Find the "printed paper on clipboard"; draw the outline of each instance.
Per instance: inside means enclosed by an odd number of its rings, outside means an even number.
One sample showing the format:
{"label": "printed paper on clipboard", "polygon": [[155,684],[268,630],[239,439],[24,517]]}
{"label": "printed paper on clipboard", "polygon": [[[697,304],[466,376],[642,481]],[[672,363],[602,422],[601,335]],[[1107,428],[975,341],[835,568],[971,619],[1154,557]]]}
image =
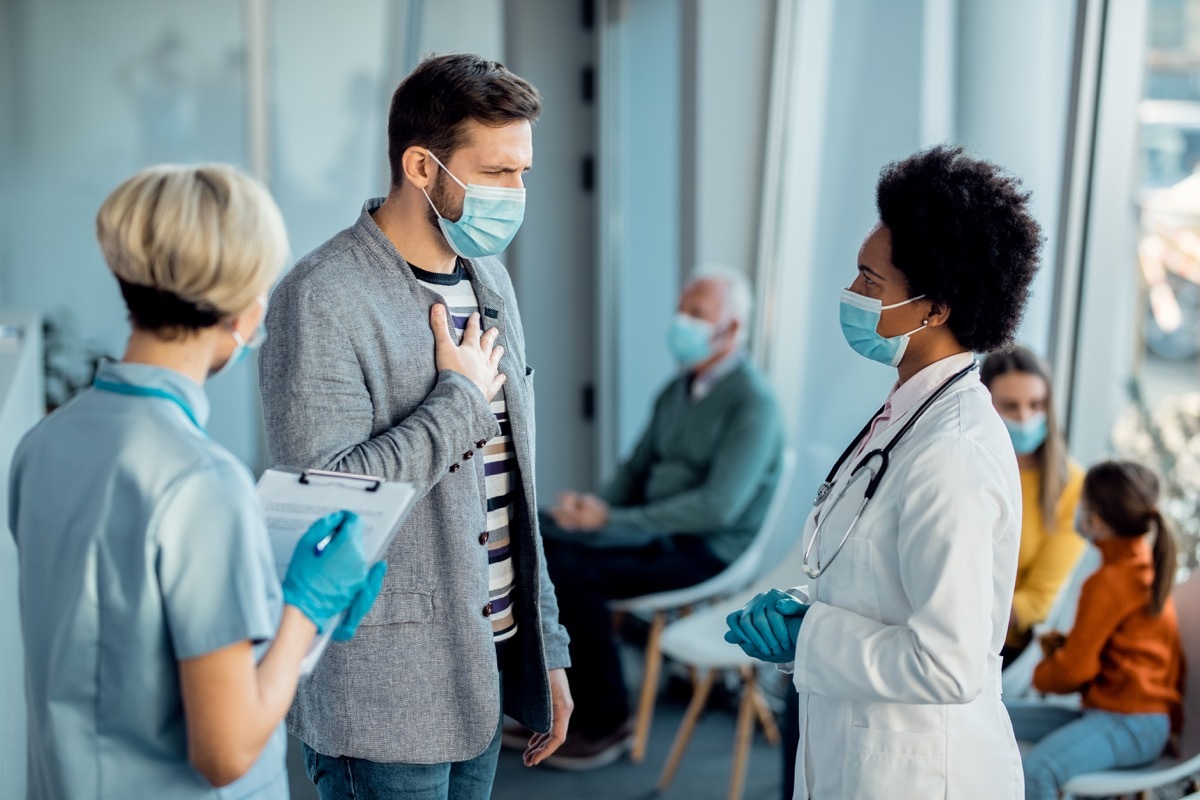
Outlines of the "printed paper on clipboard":
{"label": "printed paper on clipboard", "polygon": [[[385,555],[387,547],[407,516],[416,497],[413,484],[387,481],[376,477],[311,470],[302,473],[267,470],[258,482],[258,494],[265,510],[267,527],[279,578],[284,579],[297,543],[315,521],[331,513],[345,509],[358,514],[363,521],[364,550],[370,562],[381,560]],[[307,675],[312,671],[341,620],[341,615],[327,625],[323,633],[316,638],[301,663],[301,675]]]}

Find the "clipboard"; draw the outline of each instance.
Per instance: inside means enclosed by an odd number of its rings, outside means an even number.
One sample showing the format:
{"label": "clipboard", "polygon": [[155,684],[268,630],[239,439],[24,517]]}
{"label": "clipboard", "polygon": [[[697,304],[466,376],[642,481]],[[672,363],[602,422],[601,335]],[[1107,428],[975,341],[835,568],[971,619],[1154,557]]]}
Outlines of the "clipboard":
{"label": "clipboard", "polygon": [[[266,515],[266,524],[279,580],[284,579],[297,543],[315,521],[331,513],[344,509],[354,512],[362,519],[364,551],[370,563],[383,558],[390,543],[407,517],[416,498],[416,491],[411,483],[388,481],[375,476],[310,469],[301,471],[267,470],[258,481],[257,490]],[[340,615],[325,626],[324,632],[316,637],[300,665],[301,676],[311,673],[342,619]]]}

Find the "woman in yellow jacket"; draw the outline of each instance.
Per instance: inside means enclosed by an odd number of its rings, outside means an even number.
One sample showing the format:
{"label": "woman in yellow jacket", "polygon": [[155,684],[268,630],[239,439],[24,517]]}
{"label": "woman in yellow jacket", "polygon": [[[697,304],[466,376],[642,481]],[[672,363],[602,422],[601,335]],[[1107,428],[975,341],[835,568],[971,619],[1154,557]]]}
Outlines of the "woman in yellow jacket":
{"label": "woman in yellow jacket", "polygon": [[983,364],[980,376],[1011,436],[1020,469],[1023,513],[1017,575],[1007,640],[1001,655],[1006,667],[1030,644],[1032,627],[1046,619],[1055,600],[1088,544],[1074,530],[1074,520],[1082,489],[1084,471],[1069,459],[1054,411],[1050,370],[1028,349],[1018,347],[990,355]]}

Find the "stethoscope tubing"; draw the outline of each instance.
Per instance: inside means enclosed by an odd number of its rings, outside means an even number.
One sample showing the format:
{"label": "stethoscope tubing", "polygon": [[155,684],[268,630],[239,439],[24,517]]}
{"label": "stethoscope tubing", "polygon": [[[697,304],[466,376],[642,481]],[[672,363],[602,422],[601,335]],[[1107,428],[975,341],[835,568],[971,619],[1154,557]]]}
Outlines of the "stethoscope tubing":
{"label": "stethoscope tubing", "polygon": [[[802,559],[802,569],[809,578],[818,579],[829,567],[841,552],[863,514],[868,503],[875,495],[888,468],[892,451],[933,404],[939,399],[959,380],[978,367],[978,362],[973,360],[971,364],[948,379],[931,395],[926,399],[895,436],[882,448],[877,448],[867,453],[851,471],[846,484],[823,514],[819,510],[817,522]],[[863,469],[868,470],[871,474],[863,500],[830,558],[824,565],[820,563],[819,539],[825,522]],[[883,411],[884,405],[867,423],[838,459],[822,484],[813,502],[814,508],[823,505],[837,483],[836,478],[841,469],[868,435],[876,417]],[[809,562],[815,545],[817,549],[817,562],[814,568]],[[869,466],[873,459],[880,459],[878,471]]]}

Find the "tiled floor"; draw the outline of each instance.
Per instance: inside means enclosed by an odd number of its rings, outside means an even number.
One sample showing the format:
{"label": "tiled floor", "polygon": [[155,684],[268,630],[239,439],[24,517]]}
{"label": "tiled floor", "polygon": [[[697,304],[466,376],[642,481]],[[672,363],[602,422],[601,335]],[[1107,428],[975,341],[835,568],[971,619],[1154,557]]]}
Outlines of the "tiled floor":
{"label": "tiled floor", "polygon": [[[735,721],[731,710],[711,708],[700,721],[673,785],[663,795],[655,795],[654,788],[685,708],[679,701],[663,696],[659,701],[646,760],[637,766],[626,759],[599,770],[576,773],[554,771],[543,767],[528,769],[523,766],[519,753],[507,751],[502,753],[492,797],[496,800],[649,800],[658,796],[664,800],[721,800],[727,796],[731,768]],[[780,749],[766,743],[759,729],[752,744],[744,800],[776,800],[780,797],[782,772]],[[297,752],[290,752],[289,760],[293,800],[315,800],[316,795],[305,774]]]}
{"label": "tiled floor", "polygon": [[[701,719],[673,784],[663,795],[655,795],[654,788],[683,713],[683,706],[662,698],[657,709],[647,756],[643,764],[635,765],[626,759],[593,772],[573,773],[525,769],[518,753],[506,752],[502,754],[493,795],[494,800],[645,800],[657,797],[667,800],[721,800],[727,796],[732,759],[735,719],[730,711],[712,709]],[[756,735],[751,752],[744,796],[745,800],[776,800],[780,797],[782,772],[780,749],[765,742],[760,730]]]}

